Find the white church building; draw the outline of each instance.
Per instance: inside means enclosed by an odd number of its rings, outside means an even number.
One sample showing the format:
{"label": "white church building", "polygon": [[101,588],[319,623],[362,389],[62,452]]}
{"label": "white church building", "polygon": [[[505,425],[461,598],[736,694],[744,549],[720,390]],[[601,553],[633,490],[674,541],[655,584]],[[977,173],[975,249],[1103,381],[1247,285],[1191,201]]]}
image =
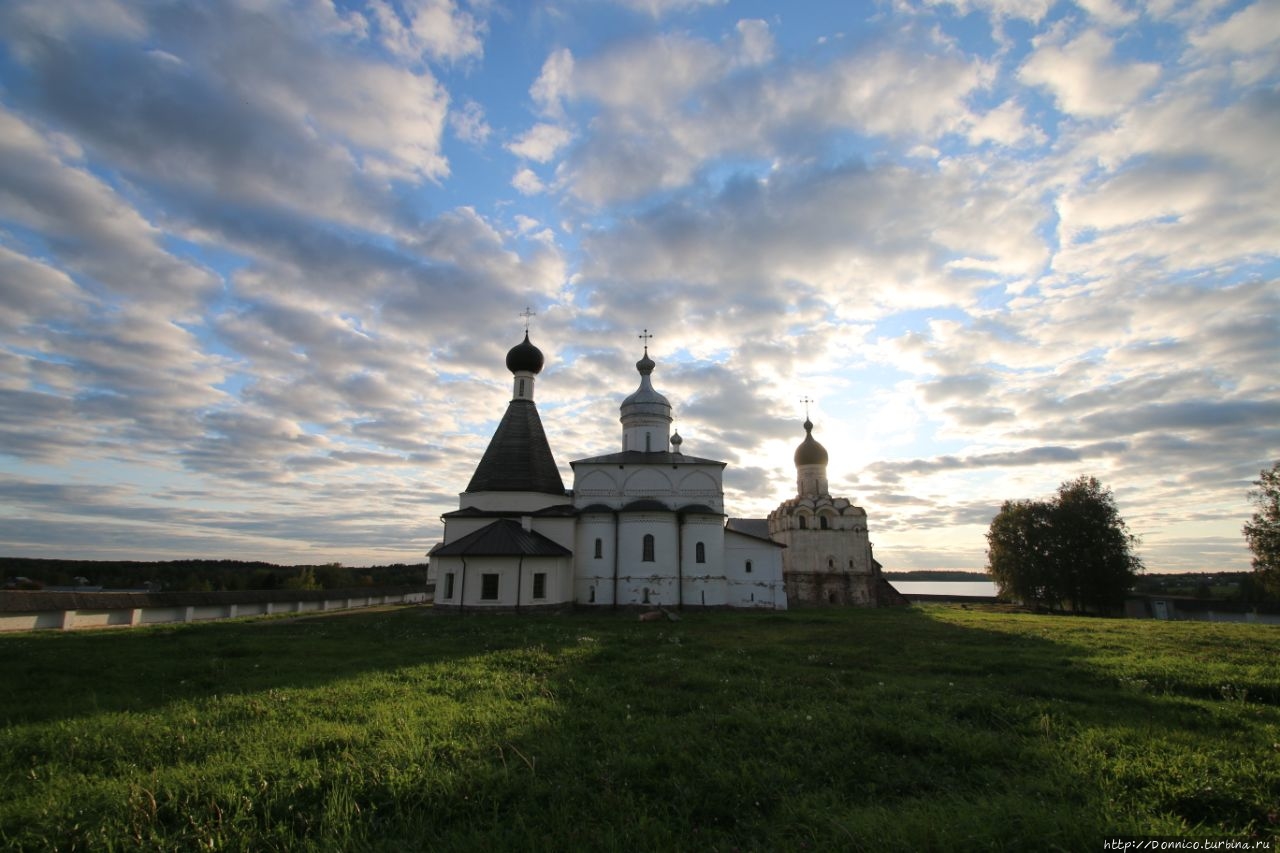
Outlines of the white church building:
{"label": "white church building", "polygon": [[[516,611],[578,607],[715,607],[787,609],[789,587],[807,604],[875,604],[881,578],[867,542],[866,513],[847,501],[826,495],[826,453],[811,436],[812,425],[806,421],[807,440],[797,451],[800,494],[766,519],[726,519],[723,485],[724,462],[684,454],[680,433],[672,433],[672,404],[651,385],[655,363],[646,352],[636,365],[640,384],[620,405],[622,440],[619,452],[571,461],[573,490],[565,490],[534,401],[535,378],[545,365],[543,353],[529,341],[527,330],[523,341],[508,352],[505,364],[513,375],[513,396],[455,511],[444,514],[444,539],[429,552],[428,585],[434,585],[434,606],[447,609]],[[785,560],[788,545],[796,549],[796,560]],[[818,535],[799,534],[795,526]]]}

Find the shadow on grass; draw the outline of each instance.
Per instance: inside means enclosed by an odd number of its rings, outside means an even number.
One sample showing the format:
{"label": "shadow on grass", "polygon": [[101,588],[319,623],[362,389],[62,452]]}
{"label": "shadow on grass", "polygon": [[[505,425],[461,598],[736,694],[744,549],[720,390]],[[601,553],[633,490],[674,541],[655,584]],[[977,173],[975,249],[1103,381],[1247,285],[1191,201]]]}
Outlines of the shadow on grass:
{"label": "shadow on grass", "polygon": [[[1204,662],[1179,656],[1187,638],[1166,626],[911,608],[904,610],[686,614],[680,622],[638,623],[629,615],[441,617],[420,610],[114,633],[3,638],[0,677],[23,686],[31,700],[0,699],[0,715],[42,742],[37,755],[9,755],[2,783],[23,793],[0,807],[0,841],[68,847],[100,836],[168,847],[195,844],[288,849],[301,845],[332,849],[996,849],[1031,843],[1038,849],[1096,849],[1108,833],[1179,833],[1198,826],[1222,835],[1275,831],[1271,807],[1280,796],[1272,743],[1280,721],[1272,700],[1279,680],[1233,659],[1206,676]],[[79,746],[102,720],[119,729],[122,745]],[[1280,650],[1274,640],[1248,640],[1233,656]],[[1230,675],[1242,686],[1214,698],[1214,683]],[[95,764],[106,768],[90,782],[57,782],[57,772],[82,780]],[[1210,656],[1226,642],[1209,638],[1199,652]],[[80,817],[59,802],[75,791]]]}

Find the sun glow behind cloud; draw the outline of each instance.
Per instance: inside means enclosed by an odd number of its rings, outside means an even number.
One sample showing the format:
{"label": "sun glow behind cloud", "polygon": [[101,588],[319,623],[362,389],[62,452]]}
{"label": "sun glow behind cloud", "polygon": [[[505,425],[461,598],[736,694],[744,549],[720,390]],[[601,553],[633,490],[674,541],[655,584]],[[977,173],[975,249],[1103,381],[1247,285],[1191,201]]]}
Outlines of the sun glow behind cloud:
{"label": "sun glow behind cloud", "polygon": [[239,556],[283,561],[414,562],[434,543],[510,395],[503,354],[521,335],[520,309],[534,308],[532,337],[549,356],[537,400],[567,483],[569,460],[617,448],[617,403],[634,388],[639,330],[654,329],[655,384],[673,400],[686,452],[727,460],[730,513],[761,516],[795,490],[791,457],[808,395],[836,488],[867,508],[878,557],[890,568],[983,565],[985,527],[1003,499],[1047,496],[1063,479],[1092,473],[1111,486],[1152,570],[1243,568],[1247,482],[1280,454],[1279,181],[1272,154],[1280,137],[1280,14],[1272,3],[973,2],[805,5],[759,21],[719,2],[553,3],[507,9],[456,0],[133,4],[15,1],[0,11],[0,550],[18,555],[114,557]]}

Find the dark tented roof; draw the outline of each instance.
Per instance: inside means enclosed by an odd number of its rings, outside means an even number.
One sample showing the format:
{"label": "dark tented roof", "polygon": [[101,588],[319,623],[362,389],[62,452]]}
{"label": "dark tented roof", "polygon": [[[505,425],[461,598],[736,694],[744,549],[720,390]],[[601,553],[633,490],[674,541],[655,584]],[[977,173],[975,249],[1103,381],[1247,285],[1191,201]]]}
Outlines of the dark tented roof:
{"label": "dark tented roof", "polygon": [[503,518],[452,542],[438,546],[431,551],[430,556],[508,556],[555,557],[572,555],[570,550],[537,532],[525,530],[519,522]]}
{"label": "dark tented roof", "polygon": [[466,492],[499,491],[520,491],[564,495],[565,490],[540,420],[535,404],[532,400],[512,399],[467,487]]}

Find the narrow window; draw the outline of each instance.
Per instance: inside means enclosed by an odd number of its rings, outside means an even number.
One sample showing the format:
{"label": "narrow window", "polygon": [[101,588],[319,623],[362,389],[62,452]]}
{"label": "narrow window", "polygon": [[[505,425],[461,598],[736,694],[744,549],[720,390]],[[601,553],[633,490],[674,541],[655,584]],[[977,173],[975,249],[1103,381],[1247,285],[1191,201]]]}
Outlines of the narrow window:
{"label": "narrow window", "polygon": [[532,596],[534,600],[546,598],[546,573],[534,573],[533,578],[533,589]]}
{"label": "narrow window", "polygon": [[645,452],[651,452],[651,434],[646,431],[645,440]]}
{"label": "narrow window", "polygon": [[800,529],[807,529],[807,524],[805,516],[799,516],[798,520]]}
{"label": "narrow window", "polygon": [[646,604],[650,604],[649,589],[647,588],[643,588],[643,601],[642,603]]}
{"label": "narrow window", "polygon": [[602,559],[603,553],[603,543],[601,538],[596,538],[594,542],[594,559]]}
{"label": "narrow window", "polygon": [[827,516],[820,516],[820,529],[824,530],[829,529],[829,524]]}
{"label": "narrow window", "polygon": [[499,589],[499,575],[495,573],[491,574],[487,573],[482,575],[481,579],[482,583],[481,596],[481,600],[497,600]]}
{"label": "narrow window", "polygon": [[454,588],[455,574],[451,572],[445,574],[445,579],[444,600],[452,599],[454,594]]}
{"label": "narrow window", "polygon": [[750,560],[746,560],[745,565],[745,573],[751,573],[753,568],[752,561]]}
{"label": "narrow window", "polygon": [[589,589],[589,603],[595,603],[595,586],[590,586]]}
{"label": "narrow window", "polygon": [[525,397],[526,380],[522,378],[518,380],[518,397]]}
{"label": "narrow window", "polygon": [[834,569],[834,559],[830,558],[828,560],[828,568],[830,569]]}
{"label": "narrow window", "polygon": [[695,563],[706,563],[706,558],[705,545],[701,542],[697,542],[695,548]]}
{"label": "narrow window", "polygon": [[854,569],[854,560],[850,558],[849,563],[849,567],[850,569]]}
{"label": "narrow window", "polygon": [[651,562],[655,561],[654,552],[654,536],[651,534],[646,534],[643,539],[642,548],[642,561]]}

